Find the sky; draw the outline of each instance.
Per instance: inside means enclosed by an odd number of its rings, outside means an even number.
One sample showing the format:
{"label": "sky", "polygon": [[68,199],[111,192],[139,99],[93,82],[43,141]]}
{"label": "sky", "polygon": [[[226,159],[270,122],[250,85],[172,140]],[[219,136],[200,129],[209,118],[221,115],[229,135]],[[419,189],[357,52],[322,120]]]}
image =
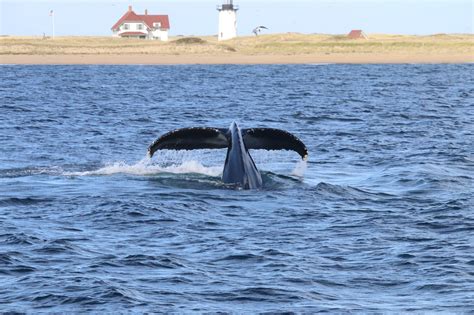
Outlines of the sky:
{"label": "sky", "polygon": [[[473,0],[297,0],[293,1],[275,0],[233,0],[239,6],[238,17],[238,35],[250,35],[253,28],[261,24],[269,28],[268,33],[277,33],[294,32],[307,33],[346,34],[352,29],[361,29],[368,33],[409,34],[419,35],[445,33],[473,33],[474,13]],[[171,26],[170,35],[217,35],[218,15],[216,6],[224,2],[223,0],[144,0],[15,0],[0,0],[0,35],[39,35],[52,33],[52,21],[49,15],[50,10],[54,10],[55,29],[56,36],[74,35],[93,36],[111,35],[111,27],[126,11],[129,5],[133,5],[133,10],[138,14],[143,14],[144,10],[148,9],[149,14],[169,14]]]}

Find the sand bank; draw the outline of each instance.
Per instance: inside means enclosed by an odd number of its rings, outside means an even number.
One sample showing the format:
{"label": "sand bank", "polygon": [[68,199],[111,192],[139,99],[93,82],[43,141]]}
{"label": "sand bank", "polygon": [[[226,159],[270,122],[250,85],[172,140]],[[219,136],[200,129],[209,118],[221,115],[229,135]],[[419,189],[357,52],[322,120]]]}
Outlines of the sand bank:
{"label": "sand bank", "polygon": [[179,64],[301,64],[324,63],[358,63],[362,64],[379,63],[474,63],[474,56],[470,54],[444,54],[422,55],[396,54],[372,54],[336,54],[286,55],[218,55],[214,56],[204,55],[181,55],[177,56],[173,55],[96,55],[91,54],[83,55],[4,55],[0,56],[0,64],[89,64],[93,65],[102,64],[143,64],[156,65]]}

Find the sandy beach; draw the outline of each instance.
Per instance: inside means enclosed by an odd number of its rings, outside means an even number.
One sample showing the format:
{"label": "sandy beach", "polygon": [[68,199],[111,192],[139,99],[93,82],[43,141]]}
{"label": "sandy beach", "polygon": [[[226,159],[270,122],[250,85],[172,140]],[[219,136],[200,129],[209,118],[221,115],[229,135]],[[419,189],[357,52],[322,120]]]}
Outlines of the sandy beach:
{"label": "sandy beach", "polygon": [[322,55],[315,54],[307,55],[236,55],[226,56],[219,55],[215,56],[197,55],[164,56],[156,55],[96,55],[90,54],[88,55],[4,55],[0,56],[0,64],[7,64],[89,64],[93,65],[100,64],[147,64],[151,65],[184,64],[301,64],[324,63],[354,63],[367,64],[374,63],[378,64],[383,63],[460,63],[474,62],[474,57],[469,54],[435,54],[431,55],[377,54],[344,54]]}
{"label": "sandy beach", "polygon": [[168,42],[122,39],[107,37],[61,37],[46,40],[38,37],[0,37],[0,64],[6,64],[298,64],[321,63],[474,63],[474,36],[467,34],[445,34],[425,36],[385,35],[370,35],[368,40],[349,40],[343,36],[332,35],[277,34],[255,37],[241,37],[220,43],[212,36],[193,38],[173,38]]}

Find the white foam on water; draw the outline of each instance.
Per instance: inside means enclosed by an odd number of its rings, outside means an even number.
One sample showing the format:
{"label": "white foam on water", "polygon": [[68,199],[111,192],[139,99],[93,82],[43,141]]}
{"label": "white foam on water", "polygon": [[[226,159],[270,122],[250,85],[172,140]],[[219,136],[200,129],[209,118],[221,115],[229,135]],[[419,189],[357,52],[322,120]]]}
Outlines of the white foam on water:
{"label": "white foam on water", "polygon": [[65,172],[64,175],[69,176],[80,176],[103,175],[125,174],[138,175],[154,175],[162,173],[185,174],[191,173],[207,175],[208,176],[219,176],[222,172],[222,167],[213,166],[209,167],[202,165],[199,161],[193,160],[184,161],[180,163],[165,166],[161,165],[153,164],[150,158],[146,157],[134,164],[128,164],[125,162],[114,162],[96,170],[79,172]]}

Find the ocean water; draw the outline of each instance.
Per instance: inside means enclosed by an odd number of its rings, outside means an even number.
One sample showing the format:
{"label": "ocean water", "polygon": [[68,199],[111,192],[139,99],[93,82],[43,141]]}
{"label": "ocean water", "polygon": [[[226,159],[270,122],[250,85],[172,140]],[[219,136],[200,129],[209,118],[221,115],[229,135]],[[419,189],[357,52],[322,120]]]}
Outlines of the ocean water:
{"label": "ocean water", "polygon": [[[379,312],[473,312],[474,288],[474,92],[473,65],[404,65],[122,66],[0,66],[0,311],[36,312],[234,312],[238,313],[344,311]],[[295,152],[251,152],[265,180],[262,190],[229,189],[220,181],[226,150],[161,151],[150,161],[146,156],[147,146],[163,133],[176,128],[195,126],[227,127],[235,119],[242,128],[270,127],[288,130],[300,138],[309,148],[309,161],[303,164]]]}

